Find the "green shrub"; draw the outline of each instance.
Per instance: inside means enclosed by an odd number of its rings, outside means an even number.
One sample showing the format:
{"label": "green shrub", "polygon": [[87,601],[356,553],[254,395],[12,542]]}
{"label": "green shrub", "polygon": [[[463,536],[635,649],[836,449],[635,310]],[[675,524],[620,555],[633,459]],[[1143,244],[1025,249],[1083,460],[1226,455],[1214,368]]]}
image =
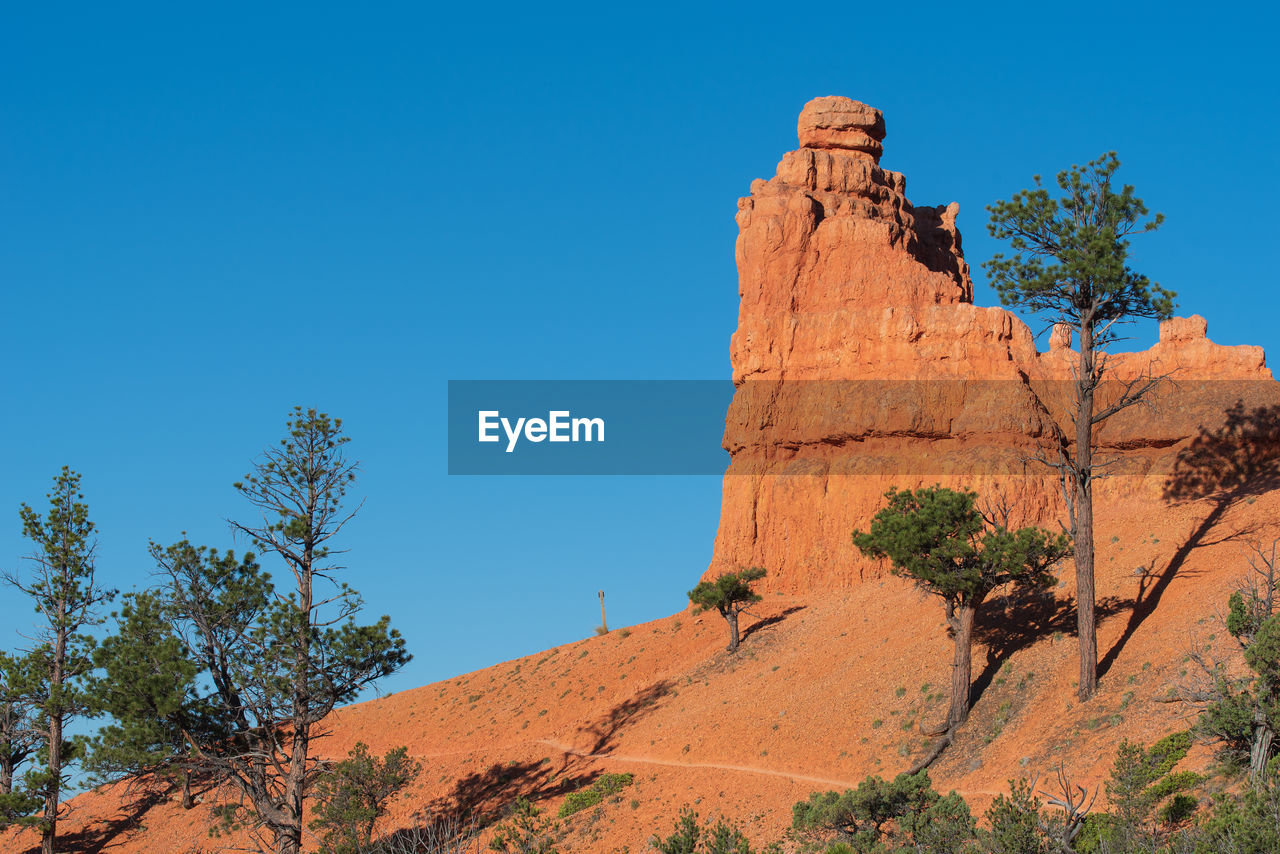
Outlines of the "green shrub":
{"label": "green shrub", "polygon": [[1173,796],[1158,812],[1158,819],[1168,825],[1175,825],[1186,821],[1192,817],[1198,806],[1197,799],[1188,795],[1179,793]]}
{"label": "green shrub", "polygon": [[555,846],[562,835],[560,824],[550,820],[526,798],[518,797],[513,804],[507,818],[499,824],[489,846],[491,850],[505,854],[558,854]]}
{"label": "green shrub", "polygon": [[720,819],[713,825],[709,822],[699,825],[697,813],[686,805],[682,809],[672,834],[664,839],[656,835],[651,840],[651,846],[662,854],[755,854],[746,837],[736,825]]}
{"label": "green shrub", "polygon": [[309,826],[321,834],[320,851],[324,854],[354,854],[369,846],[377,820],[385,813],[388,800],[411,784],[421,772],[421,765],[409,759],[405,746],[393,749],[381,760],[369,754],[367,746],[360,741],[349,753],[347,759],[337,763],[330,773],[320,778],[314,790],[316,819]]}
{"label": "green shrub", "polygon": [[870,775],[854,791],[812,793],[807,801],[797,802],[793,807],[793,830],[798,834],[850,845],[855,852],[879,851],[886,842],[892,846],[944,854],[965,851],[976,834],[975,823],[963,799],[954,793],[943,797],[933,790],[927,772],[921,771],[913,775],[902,774],[890,782]]}
{"label": "green shrub", "polygon": [[1034,793],[1030,784],[1024,780],[1009,780],[1010,795],[997,795],[985,815],[991,830],[982,833],[983,850],[992,854],[1047,854],[1049,845],[1040,828],[1040,816],[1041,803]]}
{"label": "green shrub", "polygon": [[1232,854],[1273,854],[1280,849],[1280,787],[1273,769],[1260,784],[1237,796],[1219,795],[1214,802],[1209,816],[1202,825],[1199,852],[1228,852]]}
{"label": "green shrub", "polygon": [[617,794],[625,787],[632,784],[635,775],[630,773],[618,774],[607,773],[602,775],[591,785],[567,795],[557,815],[563,818],[601,803],[606,797]]}

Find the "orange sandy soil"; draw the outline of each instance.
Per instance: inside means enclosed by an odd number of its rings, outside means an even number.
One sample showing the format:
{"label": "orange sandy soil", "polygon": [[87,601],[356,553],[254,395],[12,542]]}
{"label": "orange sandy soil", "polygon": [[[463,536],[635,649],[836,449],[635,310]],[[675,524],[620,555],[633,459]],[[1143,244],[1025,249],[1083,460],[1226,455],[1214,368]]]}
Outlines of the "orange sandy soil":
{"label": "orange sandy soil", "polygon": [[[362,739],[377,753],[405,744],[425,768],[415,787],[395,803],[379,832],[404,827],[416,814],[456,809],[489,814],[523,793],[553,815],[566,795],[604,772],[632,772],[636,780],[613,800],[565,819],[564,852],[642,852],[655,831],[668,834],[682,805],[737,820],[756,844],[780,838],[789,825],[792,804],[817,789],[853,787],[868,773],[891,777],[909,766],[932,741],[920,731],[944,717],[951,653],[939,603],[888,575],[833,594],[767,598],[744,623],[745,637],[738,656],[725,653],[725,625],[717,615],[685,612],[340,710],[319,749],[337,758]],[[1216,510],[1208,501],[1171,507],[1136,497],[1098,507],[1098,593],[1108,613],[1098,636],[1104,671],[1099,695],[1084,705],[1074,699],[1077,664],[1069,579],[1055,591],[1056,604],[1037,613],[1004,613],[998,600],[982,614],[974,670],[980,693],[970,720],[931,770],[936,789],[961,792],[978,815],[1011,777],[1050,772],[1061,761],[1076,780],[1092,786],[1104,781],[1121,738],[1147,742],[1188,725],[1192,710],[1168,699],[1193,636],[1223,633],[1215,615],[1247,565],[1248,544],[1274,538],[1280,493]],[[70,801],[59,832],[66,850],[151,853],[230,850],[245,840],[209,837],[206,805],[185,812],[172,792],[139,809],[128,807],[118,787],[84,794]],[[34,851],[34,835],[0,835],[0,850]],[[1203,766],[1210,758],[1201,747],[1186,762]]]}

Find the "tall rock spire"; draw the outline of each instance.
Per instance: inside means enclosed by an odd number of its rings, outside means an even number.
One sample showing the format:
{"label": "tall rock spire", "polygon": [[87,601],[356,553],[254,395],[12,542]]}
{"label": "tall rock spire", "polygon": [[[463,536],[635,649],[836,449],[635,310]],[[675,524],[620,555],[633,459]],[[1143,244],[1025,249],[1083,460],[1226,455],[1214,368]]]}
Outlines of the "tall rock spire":
{"label": "tall rock spire", "polygon": [[[904,175],[880,167],[886,123],[880,111],[850,98],[827,96],[806,103],[798,122],[799,149],[784,154],[772,179],[755,181],[738,206],[739,323],[730,343],[736,394],[727,416],[724,443],[733,460],[724,480],[721,520],[710,574],[747,566],[764,566],[773,591],[796,592],[856,582],[869,567],[849,542],[852,530],[865,526],[890,486],[910,487],[940,482],[1003,497],[1015,503],[1025,521],[1052,525],[1061,509],[1059,489],[1051,471],[1032,461],[1050,432],[1049,418],[1064,418],[1062,390],[1070,376],[1070,336],[1055,334],[1051,352],[1039,353],[1028,325],[1001,308],[973,306],[973,289],[956,222],[959,205],[917,206],[907,199]],[[1163,365],[1185,378],[1261,380],[1264,396],[1276,390],[1258,347],[1220,347],[1205,339],[1203,321],[1170,321],[1160,343],[1144,354],[1117,354],[1110,364],[1115,377]],[[1233,401],[1218,401],[1210,388],[1156,422],[1135,413],[1111,420],[1100,436],[1116,450],[1158,445],[1163,458],[1135,456],[1136,472],[1152,472]]]}

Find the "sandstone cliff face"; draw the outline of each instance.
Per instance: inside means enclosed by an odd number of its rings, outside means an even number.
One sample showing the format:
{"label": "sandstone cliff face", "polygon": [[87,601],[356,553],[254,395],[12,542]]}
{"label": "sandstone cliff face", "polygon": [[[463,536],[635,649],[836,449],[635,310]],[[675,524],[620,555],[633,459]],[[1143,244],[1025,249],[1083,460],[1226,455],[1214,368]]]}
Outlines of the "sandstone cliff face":
{"label": "sandstone cliff face", "polygon": [[[1053,329],[1048,353],[1039,353],[1029,326],[1005,309],[976,307],[957,225],[958,205],[916,206],[907,199],[904,175],[880,167],[886,125],[880,111],[846,97],[822,97],[806,104],[797,125],[801,148],[783,155],[773,179],[755,181],[738,206],[739,323],[730,344],[736,395],[727,417],[724,443],[733,460],[724,480],[721,519],[709,576],[741,566],[765,566],[773,592],[801,593],[829,585],[849,585],[876,569],[852,549],[850,531],[867,524],[887,488],[941,483],[1012,501],[1028,523],[1053,524],[1062,512],[1060,485],[1034,457],[1044,453],[1053,420],[1066,424],[1074,354],[1069,329]],[[1162,323],[1159,343],[1146,352],[1112,356],[1109,373],[1120,381],[1146,372],[1171,376],[1149,406],[1125,410],[1100,428],[1098,445],[1120,459],[1119,476],[1104,482],[1098,496],[1141,493],[1158,502],[1178,453],[1198,435],[1218,428],[1233,402],[1260,408],[1280,401],[1260,347],[1222,347],[1207,340],[1205,319],[1191,316]]]}

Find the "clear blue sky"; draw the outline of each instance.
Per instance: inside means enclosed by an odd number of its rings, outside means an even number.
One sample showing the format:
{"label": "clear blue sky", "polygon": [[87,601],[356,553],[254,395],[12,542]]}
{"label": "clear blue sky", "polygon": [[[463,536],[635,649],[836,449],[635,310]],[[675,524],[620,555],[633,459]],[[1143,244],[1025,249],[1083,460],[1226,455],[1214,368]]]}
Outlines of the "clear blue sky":
{"label": "clear blue sky", "polygon": [[[448,378],[727,378],[729,336],[736,324],[735,202],[792,147],[801,105],[818,94],[845,94],[884,109],[888,127],[884,166],[905,172],[916,203],[960,202],[960,224],[981,303],[995,304],[978,265],[996,249],[985,234],[983,206],[1067,165],[1118,149],[1125,177],[1168,224],[1136,244],[1138,267],[1179,294],[1181,313],[1204,313],[1217,342],[1262,344],[1276,356],[1276,241],[1270,206],[1280,196],[1273,58],[1277,19],[1271,5],[1039,5],[1019,2],[968,12],[963,4],[518,4],[9,4],[0,36],[0,332],[6,461],[0,483],[0,568],[14,568],[29,546],[20,536],[18,502],[40,502],[63,463],[80,470],[100,537],[99,566],[106,582],[125,588],[147,581],[147,538],[231,544],[224,519],[248,512],[231,486],[299,402],[343,417],[364,470],[357,490],[367,501],[347,537],[353,584],[406,635],[417,659],[383,688],[398,691],[588,635],[598,620],[596,589],[605,588],[613,626],[671,614],[709,562],[721,487],[717,477],[469,478],[446,475],[444,405]],[[1,593],[0,646],[30,619],[27,604]]]}

